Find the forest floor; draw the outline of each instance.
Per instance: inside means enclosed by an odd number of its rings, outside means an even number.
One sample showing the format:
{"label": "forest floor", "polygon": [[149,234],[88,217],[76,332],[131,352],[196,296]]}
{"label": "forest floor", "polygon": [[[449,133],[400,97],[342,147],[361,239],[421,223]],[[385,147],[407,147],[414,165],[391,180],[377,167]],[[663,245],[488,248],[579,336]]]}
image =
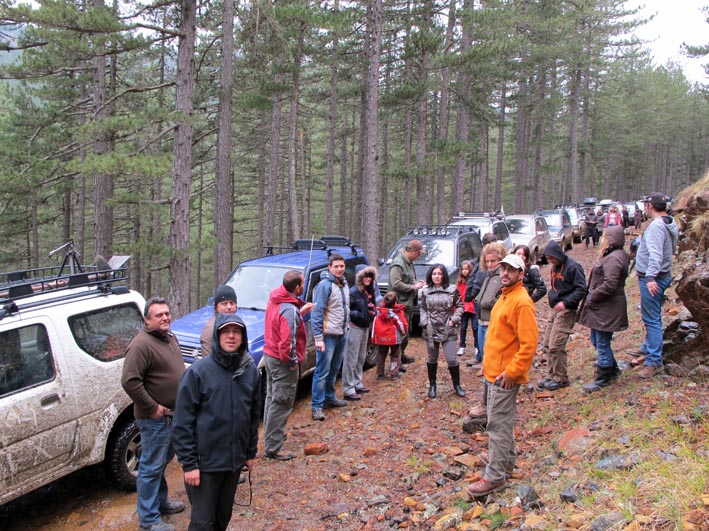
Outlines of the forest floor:
{"label": "forest floor", "polygon": [[[709,396],[706,385],[664,375],[645,382],[634,375],[625,351],[640,346],[643,335],[636,278],[627,281],[630,328],[615,335],[613,346],[624,373],[614,385],[594,394],[584,394],[581,385],[592,380],[595,357],[586,329],[578,325],[569,343],[571,386],[554,393],[536,391],[532,387],[520,391],[516,428],[517,470],[505,489],[480,500],[469,499],[464,489],[483,472],[477,456],[488,449],[485,433],[466,434],[461,427],[466,411],[481,397],[482,380],[463,362],[471,357],[472,349],[461,360],[465,399],[455,396],[443,360],[439,364],[438,398],[428,399],[424,341],[414,337],[408,352],[417,359],[398,381],[377,381],[375,371],[365,371],[364,383],[372,391],[343,409],[327,410],[325,422],[311,421],[308,389],[301,390],[288,426],[284,450],[296,453],[296,459],[286,462],[259,459],[253,471],[253,499],[249,507],[235,505],[230,529],[257,531],[321,531],[458,529],[462,530],[525,529],[709,530]],[[116,492],[101,478],[84,473],[12,505],[1,527],[7,530],[36,529],[136,529],[135,494]],[[172,496],[187,501],[178,464],[170,464],[168,476]],[[570,254],[588,271],[597,254],[578,243]],[[189,511],[165,518],[179,529],[187,529]],[[320,455],[304,456],[305,445],[323,442],[329,451]],[[236,504],[249,503],[249,483],[239,486]],[[545,298],[536,305],[540,324],[549,311]],[[530,372],[531,384],[542,378],[544,367],[539,364]],[[675,291],[670,291],[666,312],[677,306]],[[548,282],[548,265],[541,270]]]}

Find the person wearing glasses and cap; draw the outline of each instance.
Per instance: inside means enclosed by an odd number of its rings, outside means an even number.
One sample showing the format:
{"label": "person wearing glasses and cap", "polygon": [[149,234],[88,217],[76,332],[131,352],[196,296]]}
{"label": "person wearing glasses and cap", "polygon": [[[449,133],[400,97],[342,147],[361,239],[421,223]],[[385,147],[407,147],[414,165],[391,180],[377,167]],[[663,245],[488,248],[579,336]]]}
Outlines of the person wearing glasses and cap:
{"label": "person wearing glasses and cap", "polygon": [[628,354],[639,358],[644,355],[644,365],[638,372],[639,378],[650,378],[662,372],[663,336],[661,316],[661,307],[664,293],[671,283],[672,278],[671,269],[673,255],[676,251],[678,230],[673,218],[667,214],[668,197],[663,194],[655,192],[644,198],[646,216],[650,221],[642,236],[636,258],[636,268],[640,291],[642,321],[646,330],[646,336],[639,350],[628,351]]}
{"label": "person wearing glasses and cap", "polygon": [[231,518],[235,492],[244,464],[250,472],[256,459],[260,410],[260,376],[247,348],[248,343],[246,327],[242,319],[236,314],[218,314],[215,321],[211,356],[197,360],[185,371],[178,389],[173,425],[173,443],[179,464],[183,467],[185,487],[191,506],[190,530],[225,530]]}
{"label": "person wearing glasses and cap", "polygon": [[214,308],[214,315],[205,324],[200,336],[201,354],[204,358],[212,352],[212,341],[215,319],[218,314],[232,314],[237,312],[237,297],[233,288],[228,285],[218,286],[213,300]]}

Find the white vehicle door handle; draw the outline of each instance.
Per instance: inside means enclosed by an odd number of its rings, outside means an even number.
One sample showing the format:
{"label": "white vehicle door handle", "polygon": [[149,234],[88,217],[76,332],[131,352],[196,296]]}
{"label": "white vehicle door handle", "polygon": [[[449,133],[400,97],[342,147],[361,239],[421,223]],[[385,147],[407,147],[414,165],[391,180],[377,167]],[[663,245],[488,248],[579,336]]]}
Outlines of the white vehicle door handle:
{"label": "white vehicle door handle", "polygon": [[41,406],[46,409],[50,407],[54,404],[59,402],[60,398],[58,394],[54,393],[41,398],[40,402]]}

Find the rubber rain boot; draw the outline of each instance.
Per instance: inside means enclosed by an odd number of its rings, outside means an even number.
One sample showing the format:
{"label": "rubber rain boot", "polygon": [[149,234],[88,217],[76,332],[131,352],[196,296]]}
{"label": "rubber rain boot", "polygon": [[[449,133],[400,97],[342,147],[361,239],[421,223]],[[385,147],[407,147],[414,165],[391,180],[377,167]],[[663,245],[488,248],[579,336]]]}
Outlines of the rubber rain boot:
{"label": "rubber rain boot", "polygon": [[454,389],[457,395],[461,397],[465,397],[465,392],[460,384],[460,369],[459,364],[455,366],[449,366],[449,370],[451,377]]}
{"label": "rubber rain boot", "polygon": [[428,376],[429,382],[429,387],[428,394],[429,398],[436,398],[436,390],[437,368],[437,364],[427,363]]}

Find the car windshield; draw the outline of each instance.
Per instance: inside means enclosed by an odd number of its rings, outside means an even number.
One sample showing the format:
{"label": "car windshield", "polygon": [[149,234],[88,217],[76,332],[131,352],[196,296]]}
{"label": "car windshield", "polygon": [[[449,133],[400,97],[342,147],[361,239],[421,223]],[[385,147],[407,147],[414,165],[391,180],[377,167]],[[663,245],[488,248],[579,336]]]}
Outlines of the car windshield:
{"label": "car windshield", "polygon": [[[455,242],[451,240],[438,239],[432,238],[419,237],[424,249],[424,252],[414,262],[415,265],[426,265],[440,263],[449,265],[455,263]],[[386,262],[391,262],[391,261],[401,249],[403,249],[410,240],[416,238],[412,238],[405,240],[401,240],[392,251]]]}
{"label": "car windshield", "polygon": [[578,215],[576,210],[571,209],[567,210],[567,211],[569,215],[571,223],[573,224],[577,224],[578,222]]}
{"label": "car windshield", "polygon": [[281,285],[283,280],[283,275],[288,271],[295,268],[287,267],[277,267],[253,265],[247,265],[242,267],[238,267],[228,279],[227,284],[233,288],[237,296],[238,307],[265,311],[266,307],[271,291]]}
{"label": "car windshield", "polygon": [[515,234],[526,234],[526,235],[534,233],[534,226],[532,221],[524,219],[514,218],[507,218],[506,222],[510,233]]}
{"label": "car windshield", "polygon": [[547,222],[547,224],[550,230],[555,229],[557,230],[561,228],[562,224],[561,219],[561,214],[548,214],[544,213],[543,216]]}

